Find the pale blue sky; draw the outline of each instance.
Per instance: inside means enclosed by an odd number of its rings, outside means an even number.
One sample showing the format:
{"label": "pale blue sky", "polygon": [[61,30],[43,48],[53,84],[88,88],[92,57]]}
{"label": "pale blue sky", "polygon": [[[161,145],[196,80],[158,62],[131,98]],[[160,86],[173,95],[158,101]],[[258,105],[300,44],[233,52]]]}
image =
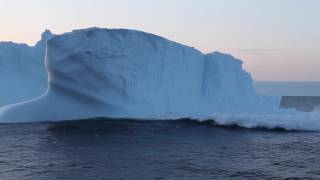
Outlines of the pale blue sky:
{"label": "pale blue sky", "polygon": [[0,40],[8,40],[33,44],[38,40],[41,33],[46,28],[51,30],[55,33],[61,33],[74,29],[95,26],[113,28],[131,28],[151,32],[197,48],[204,52],[219,51],[230,53],[244,61],[244,66],[253,76],[255,80],[300,81],[320,81],[320,23],[320,0],[314,0],[156,0],[32,0],[0,0]]}

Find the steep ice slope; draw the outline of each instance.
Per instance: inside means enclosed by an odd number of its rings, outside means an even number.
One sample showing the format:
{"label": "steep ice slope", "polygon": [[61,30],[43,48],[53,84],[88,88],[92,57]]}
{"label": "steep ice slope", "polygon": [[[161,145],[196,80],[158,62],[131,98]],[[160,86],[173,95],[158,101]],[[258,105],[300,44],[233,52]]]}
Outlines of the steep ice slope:
{"label": "steep ice slope", "polygon": [[46,42],[47,39],[53,36],[50,31],[46,30],[42,35],[41,39],[36,45],[32,47],[25,44],[18,44],[11,42],[0,42],[0,81],[1,85],[0,92],[0,106],[6,105],[23,101],[37,97],[45,92],[47,85],[47,73],[44,67],[44,62],[43,60],[45,56]]}
{"label": "steep ice slope", "polygon": [[99,116],[117,118],[154,119],[183,118],[181,117],[206,118],[218,113],[231,114],[262,112],[271,112],[278,108],[279,101],[274,99],[264,99],[255,93],[250,75],[242,69],[242,62],[229,55],[216,52],[204,55],[196,49],[173,42],[158,36],[138,31],[119,29],[106,29],[93,28],[82,30],[78,30],[51,38],[47,43],[46,65],[49,73],[49,88],[43,96],[30,101],[5,107],[0,110],[0,120],[12,122],[63,120],[86,118]]}

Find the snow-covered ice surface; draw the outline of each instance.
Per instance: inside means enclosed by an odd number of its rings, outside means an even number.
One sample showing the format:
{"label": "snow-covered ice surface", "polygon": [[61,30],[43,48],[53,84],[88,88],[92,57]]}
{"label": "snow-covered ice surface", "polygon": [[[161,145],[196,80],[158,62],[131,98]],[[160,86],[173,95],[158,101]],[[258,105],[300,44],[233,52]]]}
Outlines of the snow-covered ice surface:
{"label": "snow-covered ice surface", "polygon": [[0,106],[16,103],[34,98],[44,93],[47,88],[47,73],[44,67],[44,61],[46,45],[46,40],[53,36],[50,31],[46,30],[42,35],[41,40],[34,46],[29,46],[26,44],[19,44],[11,42],[0,42],[0,80],[1,84],[0,93]]}
{"label": "snow-covered ice surface", "polygon": [[189,118],[201,120],[214,119],[219,125],[235,124],[246,127],[263,127],[270,128],[281,127],[287,129],[320,130],[319,113],[299,113],[292,110],[282,110],[278,109],[280,98],[261,97],[254,90],[251,76],[243,70],[241,61],[229,55],[216,52],[204,54],[194,48],[188,47],[155,35],[133,30],[90,28],[92,29],[77,30],[50,38],[47,42],[46,65],[49,76],[49,83],[47,91],[40,97],[24,102],[7,106],[0,109],[0,122],[7,122],[54,121],[92,118],[97,117],[143,119],[170,119]]}

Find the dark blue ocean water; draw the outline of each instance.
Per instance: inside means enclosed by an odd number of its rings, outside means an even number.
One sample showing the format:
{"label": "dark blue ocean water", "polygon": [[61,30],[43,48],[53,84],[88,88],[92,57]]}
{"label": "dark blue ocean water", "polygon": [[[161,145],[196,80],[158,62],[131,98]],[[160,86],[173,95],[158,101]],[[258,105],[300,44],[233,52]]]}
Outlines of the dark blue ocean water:
{"label": "dark blue ocean water", "polygon": [[0,180],[20,180],[57,179],[61,180],[116,179],[320,179],[320,133],[314,132],[307,132],[254,129],[247,129],[232,127],[218,127],[208,122],[200,123],[193,121],[156,121],[142,122],[132,121],[93,120],[71,122],[24,124],[0,124]]}

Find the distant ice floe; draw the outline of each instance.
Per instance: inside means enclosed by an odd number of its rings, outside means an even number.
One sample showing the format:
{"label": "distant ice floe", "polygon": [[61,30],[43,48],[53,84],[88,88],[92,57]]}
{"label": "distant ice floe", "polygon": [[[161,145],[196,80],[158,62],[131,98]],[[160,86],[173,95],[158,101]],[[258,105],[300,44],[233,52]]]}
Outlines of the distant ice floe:
{"label": "distant ice floe", "polygon": [[314,112],[320,112],[320,105],[318,106],[316,106],[313,111]]}

